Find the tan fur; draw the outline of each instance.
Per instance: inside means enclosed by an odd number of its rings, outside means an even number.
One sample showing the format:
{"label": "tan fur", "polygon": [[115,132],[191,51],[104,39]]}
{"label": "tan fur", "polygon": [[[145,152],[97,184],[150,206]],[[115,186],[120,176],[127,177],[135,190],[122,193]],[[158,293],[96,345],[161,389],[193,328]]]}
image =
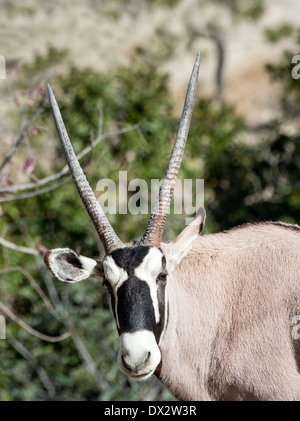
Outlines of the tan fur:
{"label": "tan fur", "polygon": [[[300,400],[300,376],[299,372],[300,352],[300,339],[296,340],[292,338],[292,317],[300,314],[300,227],[269,223],[240,227],[227,232],[199,237],[194,243],[192,249],[170,275],[167,287],[168,311],[168,322],[160,341],[162,360],[159,377],[180,400]],[[173,243],[161,245],[167,258]]]}

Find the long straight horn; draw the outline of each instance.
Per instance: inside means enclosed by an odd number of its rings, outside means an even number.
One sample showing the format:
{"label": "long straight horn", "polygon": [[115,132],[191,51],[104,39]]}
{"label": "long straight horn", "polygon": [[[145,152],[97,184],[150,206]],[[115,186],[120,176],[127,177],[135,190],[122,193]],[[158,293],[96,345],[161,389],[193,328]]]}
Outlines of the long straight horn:
{"label": "long straight horn", "polygon": [[53,116],[57,130],[70,171],[82,201],[96,229],[105,249],[106,254],[108,254],[116,248],[123,248],[124,245],[115,233],[104,213],[91,188],[79,163],[71,143],[64,124],[59,108],[52,90],[48,83],[48,89]]}
{"label": "long straight horn", "polygon": [[140,242],[140,243],[159,247],[161,242],[165,221],[169,208],[178,174],[183,156],[192,114],[200,64],[200,50],[197,55],[191,76],[182,113],[178,131],[162,184],[152,213],[149,220],[144,234]]}

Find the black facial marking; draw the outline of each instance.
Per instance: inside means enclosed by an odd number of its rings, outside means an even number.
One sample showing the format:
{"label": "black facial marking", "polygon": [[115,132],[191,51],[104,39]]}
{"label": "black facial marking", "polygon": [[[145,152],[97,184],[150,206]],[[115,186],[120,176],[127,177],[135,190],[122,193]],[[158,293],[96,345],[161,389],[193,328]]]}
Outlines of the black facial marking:
{"label": "black facial marking", "polygon": [[[158,286],[158,290],[157,294],[158,302],[160,317],[159,323],[155,325],[154,330],[153,330],[157,343],[159,342],[159,339],[165,324],[165,292],[166,282],[160,282]],[[162,257],[162,270],[166,272],[166,259],[164,255]]]}
{"label": "black facial marking", "polygon": [[119,320],[121,333],[129,332],[133,332],[141,330],[148,330],[152,331],[155,324],[155,318],[152,306],[152,301],[148,284],[146,282],[142,281],[135,277],[133,277],[122,284],[118,291],[118,305],[117,309]]}
{"label": "black facial marking", "polygon": [[141,247],[130,248],[126,248],[118,249],[114,251],[110,254],[118,266],[123,269],[127,272],[129,277],[133,275],[135,268],[139,266],[142,262],[145,256],[148,254],[150,247],[146,246],[139,246]]}
{"label": "black facial marking", "polygon": [[166,259],[164,255],[162,257],[162,269],[165,270],[166,270]]}
{"label": "black facial marking", "polygon": [[[148,253],[151,247],[147,246],[139,246],[114,250],[110,255],[118,266],[126,271],[128,275],[128,279],[117,289],[117,310],[115,307],[115,299],[114,294],[110,294],[112,307],[115,318],[117,313],[119,323],[118,330],[119,334],[139,331],[142,330],[148,330],[153,332],[158,343],[164,324],[164,307],[165,285],[158,286],[158,297],[160,317],[160,322],[156,324],[155,316],[150,289],[147,282],[137,278],[134,274],[135,269],[141,264]],[[166,260],[164,254],[162,257],[162,270],[166,270]]]}
{"label": "black facial marking", "polygon": [[[115,298],[113,293],[110,293],[111,302],[111,306],[115,320],[116,320],[115,304]],[[117,324],[116,325],[117,329],[120,336],[120,330]]]}

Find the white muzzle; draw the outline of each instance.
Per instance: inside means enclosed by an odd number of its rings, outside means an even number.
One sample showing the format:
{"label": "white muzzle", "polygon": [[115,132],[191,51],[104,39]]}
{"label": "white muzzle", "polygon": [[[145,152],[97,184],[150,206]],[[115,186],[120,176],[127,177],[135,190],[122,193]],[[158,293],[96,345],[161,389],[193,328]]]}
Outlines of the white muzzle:
{"label": "white muzzle", "polygon": [[132,333],[123,333],[120,337],[120,350],[118,356],[118,360],[119,366],[122,372],[134,380],[141,381],[148,379],[154,372],[161,360],[161,354],[155,339],[154,335],[151,331],[145,330],[143,331],[139,331]]}

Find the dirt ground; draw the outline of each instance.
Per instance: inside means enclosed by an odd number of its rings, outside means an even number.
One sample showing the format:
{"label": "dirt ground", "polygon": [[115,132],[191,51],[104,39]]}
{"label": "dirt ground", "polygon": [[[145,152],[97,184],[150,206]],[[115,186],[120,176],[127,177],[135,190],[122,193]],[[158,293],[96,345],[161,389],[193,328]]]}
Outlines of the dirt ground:
{"label": "dirt ground", "polygon": [[285,49],[295,49],[295,54],[299,53],[289,40],[284,40],[275,45],[268,42],[264,34],[265,28],[276,27],[282,23],[299,25],[300,7],[300,0],[267,0],[267,8],[263,17],[256,22],[249,20],[235,21],[227,10],[205,1],[180,0],[174,8],[162,7],[148,8],[143,1],[118,2],[122,7],[114,6],[115,2],[80,1],[55,0],[51,2],[40,2],[36,0],[10,1],[2,1],[0,3],[0,55],[5,56],[8,70],[6,80],[0,80],[0,112],[2,132],[5,132],[7,121],[4,115],[10,107],[14,105],[14,94],[18,87],[18,66],[25,62],[29,62],[36,54],[46,52],[49,45],[59,48],[67,48],[70,52],[70,61],[79,66],[88,66],[107,72],[112,66],[120,64],[128,65],[140,49],[155,55],[171,41],[172,54],[161,61],[161,68],[171,74],[170,86],[178,104],[182,104],[186,85],[197,50],[201,49],[202,59],[199,80],[198,95],[214,95],[216,91],[215,79],[216,57],[215,43],[211,39],[198,35],[210,26],[217,27],[225,47],[224,78],[224,86],[223,97],[235,106],[238,112],[245,116],[249,124],[256,125],[266,122],[277,112],[275,98],[277,86],[271,83],[264,69],[266,63],[275,62]]}

